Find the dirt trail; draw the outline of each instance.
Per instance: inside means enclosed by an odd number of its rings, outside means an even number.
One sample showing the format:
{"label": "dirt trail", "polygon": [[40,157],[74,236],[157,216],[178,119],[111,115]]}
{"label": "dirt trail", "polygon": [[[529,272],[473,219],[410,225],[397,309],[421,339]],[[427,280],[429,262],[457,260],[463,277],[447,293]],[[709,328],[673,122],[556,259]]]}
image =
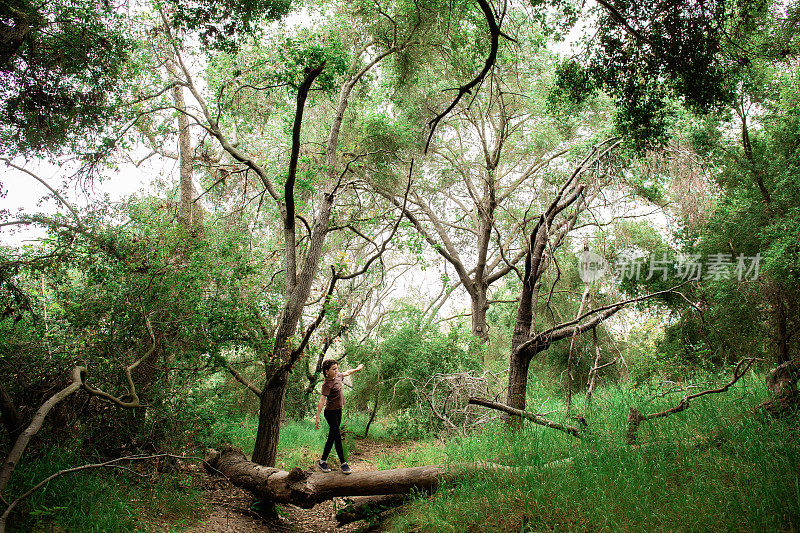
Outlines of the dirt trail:
{"label": "dirt trail", "polygon": [[[309,510],[287,505],[280,506],[283,514],[281,523],[264,521],[249,509],[253,499],[250,494],[232,485],[225,478],[208,476],[204,473],[203,485],[209,510],[208,516],[204,517],[194,526],[186,531],[192,533],[350,533],[366,525],[361,521],[339,527],[335,519],[336,510],[345,505],[342,497],[321,503]],[[379,443],[364,440],[357,443],[357,448],[348,459],[353,470],[376,470],[375,459],[381,455],[395,453],[407,448],[409,444]]]}

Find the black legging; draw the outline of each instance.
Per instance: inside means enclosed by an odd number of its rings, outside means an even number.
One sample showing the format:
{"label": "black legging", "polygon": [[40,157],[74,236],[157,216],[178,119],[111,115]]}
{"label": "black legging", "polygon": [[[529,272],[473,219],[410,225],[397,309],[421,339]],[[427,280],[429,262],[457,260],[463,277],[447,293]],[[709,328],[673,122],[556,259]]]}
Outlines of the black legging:
{"label": "black legging", "polygon": [[340,429],[342,413],[342,409],[330,410],[325,409],[324,412],[324,416],[329,426],[329,431],[326,443],[325,444],[322,459],[323,461],[327,460],[333,445],[335,444],[337,454],[341,463],[345,462],[344,454]]}

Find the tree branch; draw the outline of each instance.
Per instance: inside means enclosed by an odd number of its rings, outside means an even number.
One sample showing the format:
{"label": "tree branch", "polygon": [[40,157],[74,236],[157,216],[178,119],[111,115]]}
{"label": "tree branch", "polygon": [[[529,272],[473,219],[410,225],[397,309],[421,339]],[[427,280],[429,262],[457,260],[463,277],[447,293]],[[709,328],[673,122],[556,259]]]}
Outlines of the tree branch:
{"label": "tree branch", "polygon": [[284,234],[286,250],[286,262],[287,282],[286,293],[290,295],[296,284],[297,269],[296,260],[295,217],[295,205],[294,190],[300,147],[300,138],[305,104],[309,90],[314,81],[321,73],[325,66],[324,60],[320,65],[308,71],[298,90],[296,101],[296,110],[292,132],[292,142],[288,175],[284,189],[284,203],[285,207],[284,228]]}
{"label": "tree branch", "polygon": [[581,429],[565,425],[549,420],[538,414],[531,413],[503,404],[475,397],[471,397],[467,403],[473,404],[501,411],[528,419],[536,424],[558,430],[578,438],[583,438],[583,433]]}
{"label": "tree branch", "polygon": [[741,378],[755,361],[757,359],[752,357],[739,361],[734,369],[733,379],[721,387],[714,389],[709,389],[693,394],[684,396],[677,405],[669,409],[662,411],[645,415],[641,413],[637,408],[631,406],[627,420],[627,440],[628,444],[635,444],[638,437],[638,426],[643,421],[668,416],[683,411],[688,407],[690,400],[709,394],[715,394],[725,392]]}
{"label": "tree branch", "polygon": [[474,87],[480,84],[495,63],[499,46],[499,40],[501,32],[491,7],[486,0],[477,0],[480,7],[483,12],[489,28],[490,36],[490,50],[483,67],[481,71],[476,75],[474,79],[465,85],[458,88],[458,94],[444,112],[441,113],[428,122],[431,129],[425,147],[426,154],[434,132],[440,121],[452,111],[464,95],[470,93]]}
{"label": "tree branch", "polygon": [[27,491],[11,502],[0,517],[0,533],[4,533],[7,520],[10,514],[19,503],[28,497],[54,479],[63,475],[90,469],[101,468],[122,468],[116,464],[123,461],[135,461],[155,459],[165,457],[180,459],[188,459],[200,461],[200,458],[174,455],[170,454],[157,454],[145,456],[131,456],[118,458],[101,463],[88,464],[67,469],[63,469],[47,477],[32,487]]}
{"label": "tree branch", "polygon": [[0,161],[5,162],[7,166],[11,167],[32,177],[44,186],[69,210],[81,230],[86,230],[77,212],[66,199],[53,188],[42,178],[30,171],[22,167],[20,167],[12,163],[8,158],[0,157]]}
{"label": "tree branch", "polygon": [[149,317],[146,317],[146,326],[151,338],[152,344],[150,348],[145,354],[130,365],[126,367],[124,371],[128,385],[131,401],[126,402],[99,389],[89,386],[82,378],[82,385],[85,390],[91,394],[107,400],[122,408],[129,408],[140,407],[141,405],[132,376],[132,371],[134,370],[153,353],[156,347],[156,340]]}
{"label": "tree branch", "polygon": [[262,391],[259,389],[240,373],[228,362],[226,365],[227,370],[231,373],[233,377],[255,394],[259,398],[261,397]]}

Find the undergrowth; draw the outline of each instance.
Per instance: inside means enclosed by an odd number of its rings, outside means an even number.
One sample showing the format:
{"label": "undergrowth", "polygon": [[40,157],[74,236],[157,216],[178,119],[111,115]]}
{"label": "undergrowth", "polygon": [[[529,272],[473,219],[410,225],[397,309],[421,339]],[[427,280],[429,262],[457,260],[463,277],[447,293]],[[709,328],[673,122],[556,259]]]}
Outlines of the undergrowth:
{"label": "undergrowth", "polygon": [[[155,464],[123,464],[127,470],[93,469],[59,476],[22,502],[9,520],[8,531],[59,531],[87,533],[124,533],[149,531],[152,524],[179,524],[189,516],[197,515],[204,507],[200,489],[194,478],[175,471],[155,471]],[[74,452],[75,446],[46,448],[34,461],[23,461],[15,470],[5,496],[19,494],[59,470],[72,467],[80,462]]]}
{"label": "undergrowth", "polygon": [[[752,408],[767,398],[762,376],[749,375],[725,393],[695,399],[686,411],[641,423],[638,446],[625,444],[627,411],[632,406],[647,414],[676,405],[685,391],[611,384],[598,389],[587,412],[583,394],[574,396],[574,413],[586,417],[592,434],[582,440],[526,421],[518,432],[510,431],[500,422],[468,436],[435,436],[397,444],[396,420],[378,418],[370,427],[369,440],[387,444],[368,459],[378,469],[423,465],[488,461],[512,467],[513,471],[479,471],[444,481],[433,496],[419,496],[390,519],[387,531],[595,531],[800,530],[800,430],[796,416],[777,421],[753,415]],[[90,470],[58,477],[22,504],[9,523],[11,531],[62,530],[68,532],[182,531],[204,514],[205,504],[196,480],[184,472],[144,465],[131,471]],[[328,431],[325,423],[316,431],[312,420],[288,421],[281,428],[277,466],[284,469],[312,467],[321,452]],[[55,471],[91,461],[76,454],[88,444],[79,442],[44,448],[17,466],[5,496],[18,494]],[[226,442],[252,453],[258,419],[229,411],[219,416],[209,431],[212,446]],[[569,425],[576,422],[566,417],[563,399],[532,379],[527,408]],[[359,453],[368,415],[347,413],[345,421],[345,443],[349,455]],[[726,376],[707,376],[704,388],[726,382]]]}
{"label": "undergrowth", "polygon": [[[681,391],[660,397],[661,391],[610,385],[597,391],[588,416],[592,437],[582,440],[528,422],[516,433],[498,424],[470,437],[449,439],[441,451],[445,460],[452,463],[486,460],[513,467],[513,472],[488,470],[446,481],[431,498],[420,497],[392,520],[388,531],[597,531],[685,531],[718,530],[740,531],[769,530],[795,531],[800,529],[800,435],[797,418],[776,421],[755,417],[751,409],[766,397],[762,379],[753,376],[736,384],[728,393],[698,398],[683,412],[641,424],[638,446],[625,444],[625,424],[628,407],[635,406],[643,412],[659,411],[677,404]],[[553,405],[552,398],[537,397],[535,389],[528,400],[528,406]],[[582,412],[584,396],[577,396],[575,402]],[[548,416],[564,421],[563,411]]]}

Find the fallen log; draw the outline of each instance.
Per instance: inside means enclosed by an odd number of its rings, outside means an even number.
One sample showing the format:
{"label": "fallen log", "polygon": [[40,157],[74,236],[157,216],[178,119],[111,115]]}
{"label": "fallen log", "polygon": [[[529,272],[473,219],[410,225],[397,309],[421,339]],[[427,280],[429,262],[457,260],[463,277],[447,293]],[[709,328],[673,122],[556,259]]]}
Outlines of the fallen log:
{"label": "fallen log", "polygon": [[[205,460],[207,467],[226,476],[233,484],[246,490],[261,498],[277,503],[286,503],[309,509],[318,503],[335,497],[398,494],[407,494],[414,490],[433,490],[439,480],[455,471],[462,472],[466,470],[487,467],[478,465],[450,467],[438,465],[403,468],[389,470],[356,472],[346,475],[339,472],[323,473],[314,473],[297,468],[287,472],[276,468],[261,466],[251,461],[238,449],[227,446],[220,450],[207,450]],[[495,464],[492,468],[502,469],[507,468]]]}

